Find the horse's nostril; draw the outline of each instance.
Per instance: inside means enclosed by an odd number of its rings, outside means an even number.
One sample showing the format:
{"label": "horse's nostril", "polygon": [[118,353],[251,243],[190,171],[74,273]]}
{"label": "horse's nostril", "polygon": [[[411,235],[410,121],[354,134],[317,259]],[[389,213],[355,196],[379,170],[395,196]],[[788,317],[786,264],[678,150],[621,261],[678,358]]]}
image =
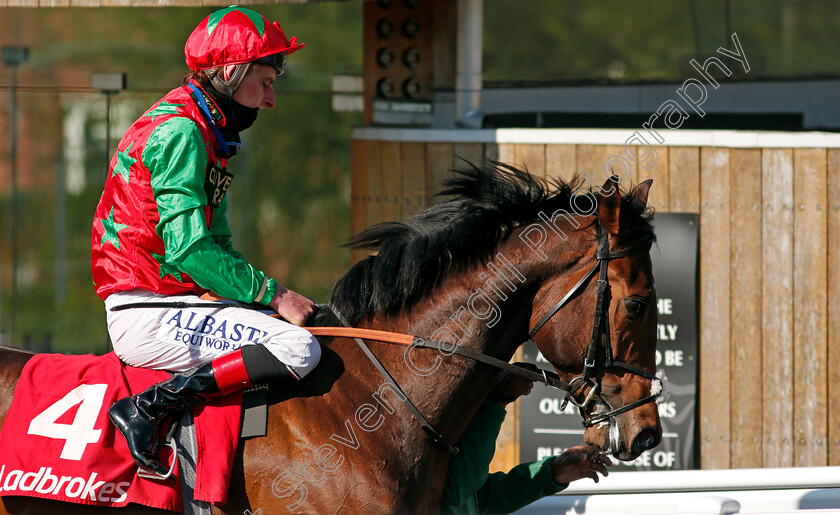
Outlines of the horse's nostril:
{"label": "horse's nostril", "polygon": [[656,447],[661,442],[661,438],[659,433],[651,429],[645,429],[638,434],[634,439],[632,445],[632,450],[634,454],[640,454],[646,450]]}

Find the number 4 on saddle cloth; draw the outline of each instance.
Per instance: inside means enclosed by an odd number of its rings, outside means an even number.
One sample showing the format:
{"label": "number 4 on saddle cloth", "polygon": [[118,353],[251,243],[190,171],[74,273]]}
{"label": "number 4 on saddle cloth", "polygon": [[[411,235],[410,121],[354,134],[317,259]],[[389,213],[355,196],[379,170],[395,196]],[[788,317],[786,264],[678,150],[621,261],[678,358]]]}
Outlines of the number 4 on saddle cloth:
{"label": "number 4 on saddle cloth", "polygon": [[[133,503],[170,510],[182,511],[181,481],[164,481],[140,477],[125,441],[108,419],[107,409],[119,399],[138,392],[169,377],[167,372],[124,366],[113,352],[102,356],[69,356],[54,354],[35,355],[24,367],[0,435],[0,496],[11,495],[30,496],[91,505],[118,507]],[[239,434],[242,396],[240,391],[195,409],[194,426],[198,450],[195,466],[194,500],[220,504],[226,503],[228,484]],[[179,471],[176,465],[174,473],[178,479]]]}

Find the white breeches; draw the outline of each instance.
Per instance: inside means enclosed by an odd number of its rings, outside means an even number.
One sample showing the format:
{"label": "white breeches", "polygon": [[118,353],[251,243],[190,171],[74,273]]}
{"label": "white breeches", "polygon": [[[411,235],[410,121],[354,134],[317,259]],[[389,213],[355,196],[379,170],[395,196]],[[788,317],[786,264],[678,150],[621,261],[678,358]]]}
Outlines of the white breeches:
{"label": "white breeches", "polygon": [[262,344],[298,377],[306,376],[319,362],[321,351],[318,341],[306,330],[269,315],[269,308],[265,312],[242,308],[231,307],[225,308],[133,308],[111,312],[112,307],[126,304],[144,302],[170,302],[207,303],[196,295],[159,295],[141,289],[111,294],[105,301],[109,334],[116,354],[124,362],[132,366],[181,372],[239,349],[243,345]]}

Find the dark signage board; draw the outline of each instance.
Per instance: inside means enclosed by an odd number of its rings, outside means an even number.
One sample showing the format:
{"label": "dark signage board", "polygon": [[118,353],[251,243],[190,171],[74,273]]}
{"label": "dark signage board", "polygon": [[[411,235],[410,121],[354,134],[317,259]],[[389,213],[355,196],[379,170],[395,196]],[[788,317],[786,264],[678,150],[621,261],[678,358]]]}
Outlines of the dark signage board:
{"label": "dark signage board", "polygon": [[[649,470],[679,470],[696,468],[694,453],[697,380],[697,300],[698,296],[697,275],[698,215],[678,213],[657,213],[654,221],[658,243],[650,250],[658,298],[657,347],[657,369],[663,369],[667,379],[665,400],[658,405],[663,431],[663,442],[654,449],[646,451],[637,459],[630,463],[620,462],[612,467],[612,471]],[[569,447],[583,444],[583,428],[577,407],[570,404],[561,410],[563,397],[560,391],[536,383],[531,394],[521,399],[520,414],[520,461],[531,461],[562,452]],[[551,368],[533,344],[523,348],[525,362],[535,363],[542,368]]]}

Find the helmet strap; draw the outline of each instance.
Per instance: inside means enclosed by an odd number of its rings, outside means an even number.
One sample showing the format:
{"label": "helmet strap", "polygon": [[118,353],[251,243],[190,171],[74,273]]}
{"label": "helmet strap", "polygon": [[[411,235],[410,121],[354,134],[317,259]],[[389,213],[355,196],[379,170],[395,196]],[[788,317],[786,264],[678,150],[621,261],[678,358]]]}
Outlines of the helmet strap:
{"label": "helmet strap", "polygon": [[240,86],[247,72],[250,67],[251,63],[238,64],[233,66],[231,72],[229,67],[223,66],[212,69],[209,74],[211,82],[215,88],[229,100],[231,99],[233,94]]}
{"label": "helmet strap", "polygon": [[202,114],[204,118],[207,122],[214,135],[218,145],[216,152],[217,155],[225,159],[229,159],[237,154],[241,143],[238,134],[234,134],[230,141],[221,134],[221,132],[211,114],[209,107],[205,101],[201,91],[195,83],[191,82],[186,85],[193,93],[193,97],[199,106]]}
{"label": "helmet strap", "polygon": [[[254,123],[258,113],[258,109],[244,106],[233,100],[231,91],[232,87],[226,85],[228,93],[222,91],[213,83],[205,90],[225,116],[225,123],[224,130],[228,132],[239,132],[248,128]],[[227,77],[225,83],[229,83],[236,80],[236,68],[241,65],[231,65],[225,67],[226,69],[217,68],[215,73],[211,72],[213,77],[222,75],[224,72]]]}

